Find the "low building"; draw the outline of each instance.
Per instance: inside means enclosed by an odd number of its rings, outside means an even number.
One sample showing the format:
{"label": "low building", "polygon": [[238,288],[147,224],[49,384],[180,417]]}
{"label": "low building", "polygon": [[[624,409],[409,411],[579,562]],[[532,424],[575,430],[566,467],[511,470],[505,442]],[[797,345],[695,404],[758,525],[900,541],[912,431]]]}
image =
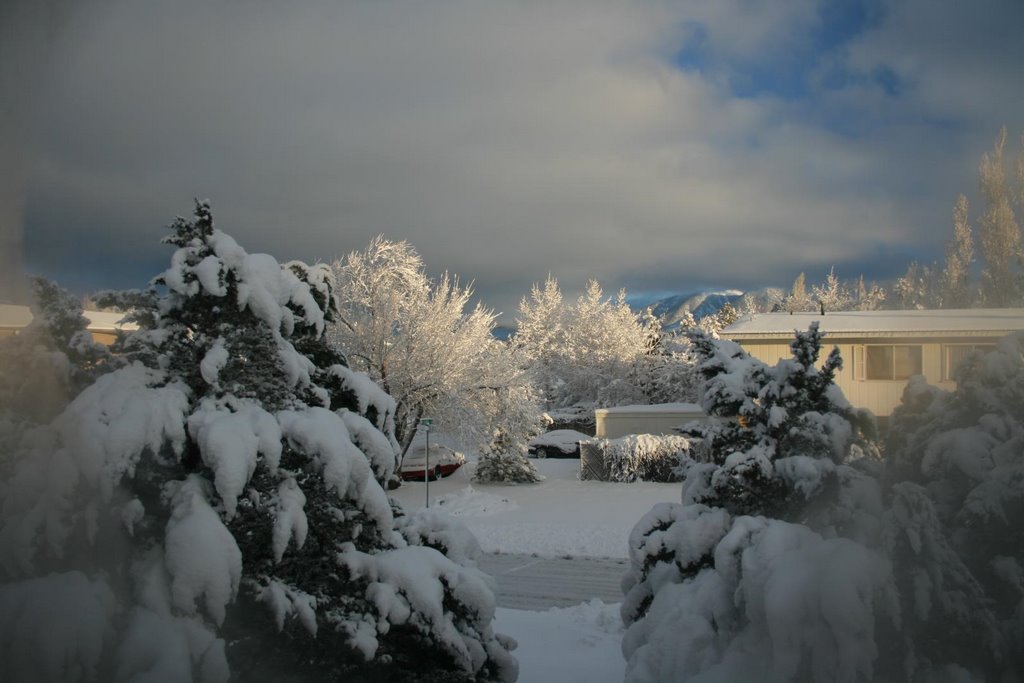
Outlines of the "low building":
{"label": "low building", "polygon": [[751,355],[771,365],[792,355],[789,346],[796,330],[806,330],[815,320],[826,335],[823,343],[822,361],[833,346],[838,346],[845,363],[835,381],[853,406],[868,408],[878,416],[887,417],[900,402],[903,390],[909,377],[920,374],[930,383],[948,389],[954,388],[953,374],[958,364],[971,352],[991,350],[1007,334],[1024,330],[1024,309],[916,310],[890,311],[851,311],[819,313],[770,313],[747,316],[723,329],[719,334],[738,343]]}
{"label": "low building", "polygon": [[[125,324],[119,323],[124,314],[119,313],[85,310],[83,314],[89,322],[87,328],[95,341],[108,345],[112,344],[116,338],[117,332],[121,330],[132,330],[138,327],[132,323]],[[33,316],[31,309],[27,306],[0,304],[0,338],[8,337],[17,334],[31,323]]]}
{"label": "low building", "polygon": [[691,421],[707,420],[708,416],[699,405],[688,403],[671,403],[651,405],[630,405],[599,409],[595,409],[596,437],[603,439],[614,439],[633,434],[678,435],[677,428]]}

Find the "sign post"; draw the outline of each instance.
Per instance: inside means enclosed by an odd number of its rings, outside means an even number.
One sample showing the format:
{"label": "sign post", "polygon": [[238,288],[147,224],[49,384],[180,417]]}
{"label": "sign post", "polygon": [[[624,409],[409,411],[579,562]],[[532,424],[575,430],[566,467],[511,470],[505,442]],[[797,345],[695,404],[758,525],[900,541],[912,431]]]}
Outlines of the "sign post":
{"label": "sign post", "polygon": [[420,420],[420,425],[425,431],[426,446],[425,455],[425,463],[424,476],[426,496],[426,503],[425,507],[429,508],[429,504],[430,500],[429,491],[430,461],[429,435],[432,425],[432,419],[428,418],[424,418]]}

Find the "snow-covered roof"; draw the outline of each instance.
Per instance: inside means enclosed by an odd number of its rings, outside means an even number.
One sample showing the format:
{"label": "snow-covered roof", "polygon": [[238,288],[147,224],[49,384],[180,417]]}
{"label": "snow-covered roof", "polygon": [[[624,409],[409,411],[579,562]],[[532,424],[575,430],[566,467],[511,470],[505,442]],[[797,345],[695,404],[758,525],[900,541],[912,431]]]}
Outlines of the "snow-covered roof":
{"label": "snow-covered roof", "polygon": [[957,336],[964,337],[984,336],[993,337],[1024,330],[1024,309],[1017,308],[999,309],[895,310],[873,311],[842,311],[822,313],[803,312],[790,314],[785,312],[756,314],[744,317],[720,331],[722,337],[738,341],[771,338],[791,338],[795,330],[806,330],[812,322],[818,321],[820,329],[832,337],[896,337],[900,336],[941,337]]}
{"label": "snow-covered roof", "polygon": [[594,413],[604,416],[609,415],[622,415],[626,414],[633,415],[691,414],[696,413],[703,414],[703,410],[700,406],[693,403],[665,403],[649,405],[641,404],[620,406],[598,409]]}
{"label": "snow-covered roof", "polygon": [[[138,327],[133,323],[120,324],[119,322],[125,314],[108,312],[86,310],[82,312],[89,321],[88,330],[95,332],[111,332],[122,329],[129,330]],[[25,327],[32,321],[33,317],[31,310],[28,306],[5,304],[0,304],[0,329],[17,329]]]}

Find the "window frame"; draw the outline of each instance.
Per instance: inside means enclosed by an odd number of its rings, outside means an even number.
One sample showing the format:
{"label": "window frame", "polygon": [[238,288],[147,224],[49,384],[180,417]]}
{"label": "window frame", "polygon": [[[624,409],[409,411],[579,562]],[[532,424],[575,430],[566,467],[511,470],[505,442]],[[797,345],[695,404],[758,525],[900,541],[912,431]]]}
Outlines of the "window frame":
{"label": "window frame", "polygon": [[[924,360],[924,345],[920,343],[872,343],[868,344],[860,344],[855,347],[854,360],[854,372],[856,381],[875,382],[905,382],[911,377],[918,374],[923,374]],[[888,377],[868,377],[868,350],[872,348],[891,348],[890,372]],[[898,359],[895,347],[912,348],[917,348],[916,361],[916,370],[905,376],[897,376]]]}
{"label": "window frame", "polygon": [[967,355],[977,351],[985,354],[996,349],[997,344],[993,342],[955,342],[953,343],[942,343],[941,348],[942,374],[942,381],[947,382],[955,382],[954,373],[956,367],[950,365],[951,357],[950,351],[955,348],[956,350],[967,349],[966,353],[958,359],[957,365],[963,362]]}

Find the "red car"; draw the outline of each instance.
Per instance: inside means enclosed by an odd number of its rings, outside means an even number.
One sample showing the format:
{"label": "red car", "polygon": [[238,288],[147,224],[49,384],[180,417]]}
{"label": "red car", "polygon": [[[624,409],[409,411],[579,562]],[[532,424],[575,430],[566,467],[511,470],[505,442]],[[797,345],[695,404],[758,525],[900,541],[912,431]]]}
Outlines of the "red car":
{"label": "red car", "polygon": [[465,456],[449,447],[438,444],[430,444],[429,470],[426,455],[426,449],[424,444],[415,444],[409,447],[401,466],[400,475],[403,480],[416,480],[423,481],[425,476],[431,480],[449,476],[465,463]]}

